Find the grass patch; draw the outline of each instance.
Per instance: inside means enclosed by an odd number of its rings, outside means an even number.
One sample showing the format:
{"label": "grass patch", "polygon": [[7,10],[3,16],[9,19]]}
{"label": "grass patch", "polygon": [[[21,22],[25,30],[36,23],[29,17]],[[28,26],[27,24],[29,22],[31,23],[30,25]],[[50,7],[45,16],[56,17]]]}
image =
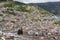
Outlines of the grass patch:
{"label": "grass patch", "polygon": [[2,7],[10,7],[16,9],[14,10],[25,12],[29,12],[30,14],[31,10],[27,10],[27,7],[26,6],[22,4],[23,5],[19,4],[21,5],[14,3],[16,2],[8,2],[1,6]]}
{"label": "grass patch", "polygon": [[32,12],[29,10],[27,10],[27,7],[23,5],[19,5],[14,7],[17,11],[28,12]]}
{"label": "grass patch", "polygon": [[33,19],[31,20],[35,22],[42,21],[40,19]]}
{"label": "grass patch", "polygon": [[0,14],[0,16],[3,16],[3,14]]}
{"label": "grass patch", "polygon": [[7,2],[1,6],[6,7],[13,7],[17,5],[13,2]]}
{"label": "grass patch", "polygon": [[49,14],[49,12],[43,9],[38,7],[39,12],[42,14]]}
{"label": "grass patch", "polygon": [[12,8],[7,8],[6,13],[13,14],[11,15],[16,15],[17,13],[16,14]]}
{"label": "grass patch", "polygon": [[0,22],[4,19],[2,18],[4,17],[0,16]]}
{"label": "grass patch", "polygon": [[58,21],[53,24],[56,24],[60,25],[60,21]]}

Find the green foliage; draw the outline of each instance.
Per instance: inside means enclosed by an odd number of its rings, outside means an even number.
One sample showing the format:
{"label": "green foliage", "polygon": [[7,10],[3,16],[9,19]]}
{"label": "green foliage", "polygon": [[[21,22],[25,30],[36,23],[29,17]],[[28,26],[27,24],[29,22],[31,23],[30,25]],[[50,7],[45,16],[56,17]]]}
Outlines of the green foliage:
{"label": "green foliage", "polygon": [[4,17],[0,16],[0,22],[4,19],[2,18]]}
{"label": "green foliage", "polygon": [[26,11],[26,7],[22,6],[18,6],[20,7],[16,7],[16,10],[21,11]]}
{"label": "green foliage", "polygon": [[25,16],[26,18],[30,18],[29,17],[26,13]]}
{"label": "green foliage", "polygon": [[33,19],[31,20],[35,22],[42,21],[40,19]]}
{"label": "green foliage", "polygon": [[20,3],[20,5],[13,2],[7,2],[1,6],[0,5],[0,9],[2,7],[7,8],[6,13],[13,14],[11,15],[16,15],[15,11],[13,10],[25,12],[29,12],[30,14],[31,10],[27,10],[27,7],[25,5],[21,5]]}
{"label": "green foliage", "polygon": [[20,6],[14,8],[18,11],[29,12],[31,11],[29,10],[28,9],[27,11],[26,6],[22,5],[18,5]]}
{"label": "green foliage", "polygon": [[9,7],[13,8],[18,11],[29,12],[31,12],[31,10],[27,10],[26,8],[28,7],[25,6],[20,4],[20,5],[13,2],[9,2],[8,4],[8,2],[4,4],[3,7]]}
{"label": "green foliage", "polygon": [[16,14],[12,8],[7,8],[6,13],[13,14],[11,15],[16,15]]}
{"label": "green foliage", "polygon": [[59,24],[60,26],[60,21],[58,21],[53,24]]}
{"label": "green foliage", "polygon": [[39,8],[37,9],[41,12],[40,13],[44,14],[48,14],[49,12],[41,8]]}
{"label": "green foliage", "polygon": [[15,6],[15,4],[11,2],[7,3],[6,3],[2,6],[7,7],[11,7]]}
{"label": "green foliage", "polygon": [[3,14],[0,14],[0,16],[3,16]]}

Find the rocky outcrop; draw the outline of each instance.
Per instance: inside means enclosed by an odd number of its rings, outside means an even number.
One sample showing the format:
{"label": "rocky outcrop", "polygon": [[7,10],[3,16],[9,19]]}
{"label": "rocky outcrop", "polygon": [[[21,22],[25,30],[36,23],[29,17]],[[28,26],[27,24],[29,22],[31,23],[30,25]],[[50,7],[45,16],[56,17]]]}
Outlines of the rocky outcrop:
{"label": "rocky outcrop", "polygon": [[[20,5],[15,3],[16,2],[8,2],[4,4],[0,7],[0,27],[1,29],[0,30],[7,33],[17,33],[18,29],[21,29],[22,27],[23,35],[21,37],[25,35],[25,37],[29,38],[26,36],[32,36],[33,38],[33,40],[35,40],[36,35],[38,40],[42,38],[39,38],[43,36],[42,40],[45,38],[46,40],[48,40],[48,39],[44,37],[46,37],[50,38],[52,36],[53,37],[54,35],[54,38],[56,34],[56,38],[59,34],[60,32],[59,28],[60,29],[59,25],[58,24],[54,24],[55,21],[57,21],[56,18],[56,16],[43,9],[36,6],[29,5],[21,4]],[[57,37],[57,39],[58,39],[58,38]],[[27,40],[27,39],[26,38],[26,40]],[[31,40],[32,40],[32,39],[31,38]],[[51,40],[52,40],[52,39],[51,38]]]}

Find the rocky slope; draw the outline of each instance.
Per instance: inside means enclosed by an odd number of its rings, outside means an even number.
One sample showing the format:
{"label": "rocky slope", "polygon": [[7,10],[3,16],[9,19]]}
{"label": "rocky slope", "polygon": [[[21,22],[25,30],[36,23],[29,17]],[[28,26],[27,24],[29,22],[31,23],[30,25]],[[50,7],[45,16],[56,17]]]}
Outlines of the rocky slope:
{"label": "rocky slope", "polygon": [[54,14],[58,17],[58,20],[60,20],[60,2],[48,2],[44,3],[33,3],[31,4],[36,5],[50,12]]}
{"label": "rocky slope", "polygon": [[[22,34],[19,38],[20,39],[14,39],[17,40],[21,39],[22,40],[41,40],[39,39],[43,40],[45,39],[48,40],[53,40],[57,39],[55,40],[59,40],[60,36],[58,36],[60,32],[59,28],[60,30],[60,28],[58,24],[54,24],[54,22],[58,21],[56,20],[56,16],[43,9],[36,6],[28,5],[24,4],[20,4],[13,2],[5,2],[4,4],[0,6],[0,30],[8,34],[9,33],[17,33],[18,30],[22,28],[23,32],[23,36]],[[19,35],[18,34],[18,36],[19,36]],[[24,38],[25,38],[26,39],[24,39]],[[54,39],[54,38],[55,38],[55,39]]]}

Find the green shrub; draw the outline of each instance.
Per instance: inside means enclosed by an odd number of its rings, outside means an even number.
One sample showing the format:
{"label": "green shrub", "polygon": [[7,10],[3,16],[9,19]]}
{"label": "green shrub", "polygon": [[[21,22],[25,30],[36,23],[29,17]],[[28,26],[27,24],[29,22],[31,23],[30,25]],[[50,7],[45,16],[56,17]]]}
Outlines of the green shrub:
{"label": "green shrub", "polygon": [[55,22],[55,24],[59,24],[60,26],[60,21],[56,21],[58,22]]}
{"label": "green shrub", "polygon": [[14,8],[18,11],[28,12],[32,12],[31,11],[26,9],[26,6],[22,5],[18,5],[20,6]]}
{"label": "green shrub", "polygon": [[3,16],[3,14],[0,14],[0,16]]}
{"label": "green shrub", "polygon": [[[31,10],[27,10],[25,5],[21,5],[20,3],[20,5],[13,2],[8,2],[6,3],[0,7],[0,8],[3,7],[9,7],[13,8],[18,11],[27,12],[31,12]],[[18,6],[18,7],[17,8],[17,6]],[[11,9],[10,8],[10,10],[11,10]]]}
{"label": "green shrub", "polygon": [[16,15],[16,14],[12,8],[7,8],[6,13],[13,14],[11,15]]}
{"label": "green shrub", "polygon": [[2,18],[4,17],[0,16],[0,22],[4,19]]}
{"label": "green shrub", "polygon": [[39,13],[45,14],[49,14],[49,12],[41,8],[39,8],[37,9],[41,12]]}
{"label": "green shrub", "polygon": [[31,19],[33,20],[31,21],[38,22],[38,19]]}
{"label": "green shrub", "polygon": [[11,2],[7,3],[6,3],[2,6],[5,7],[13,7],[17,4],[15,4]]}

